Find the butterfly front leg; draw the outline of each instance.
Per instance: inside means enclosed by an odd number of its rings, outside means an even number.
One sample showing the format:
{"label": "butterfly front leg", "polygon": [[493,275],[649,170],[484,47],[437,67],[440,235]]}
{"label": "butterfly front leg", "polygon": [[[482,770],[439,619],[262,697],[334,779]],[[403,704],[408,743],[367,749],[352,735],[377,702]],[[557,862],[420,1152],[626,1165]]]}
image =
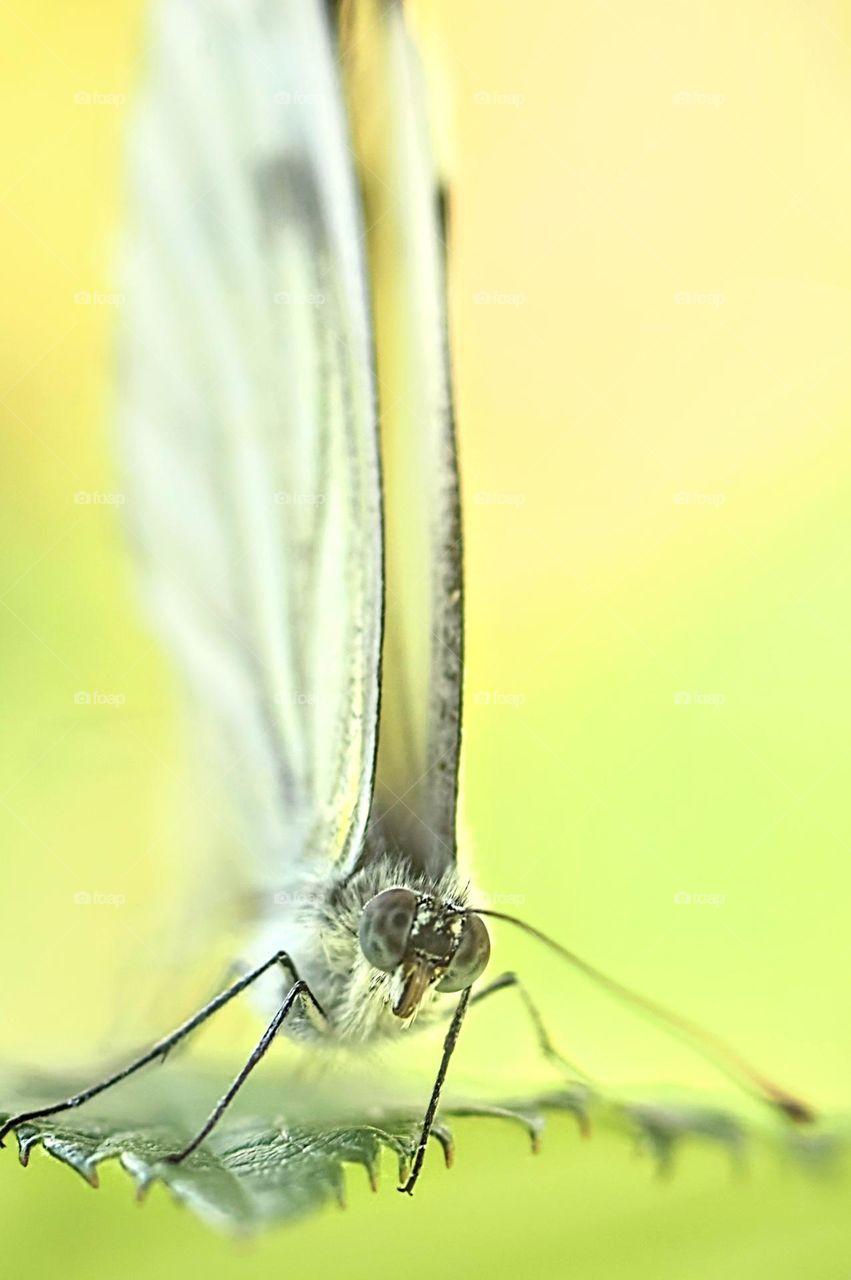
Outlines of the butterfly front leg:
{"label": "butterfly front leg", "polygon": [[169,1163],[178,1164],[198,1148],[217,1124],[253,1070],[268,1050],[296,1003],[300,1003],[305,1013],[314,1025],[327,1030],[328,1020],[320,1004],[305,981],[298,977],[295,968],[287,956],[286,963],[295,979],[282,1003],[249,1057],[225,1093],[219,1100],[202,1127],[183,1149],[166,1157]]}
{"label": "butterfly front leg", "polygon": [[500,991],[516,989],[532,1022],[542,1054],[575,1080],[577,1076],[584,1082],[590,1082],[588,1075],[559,1051],[552,1042],[536,1005],[516,973],[508,970],[481,989],[471,998],[470,989],[465,990],[452,1016],[445,1040],[441,1062],[425,1115],[409,1178],[398,1190],[412,1194],[422,1168],[429,1138],[434,1132],[436,1114],[441,1090],[467,1008]]}
{"label": "butterfly front leg", "polygon": [[268,959],[245,974],[225,990],[206,1003],[198,1012],[123,1068],[91,1086],[54,1104],[18,1113],[7,1119],[0,1129],[0,1147],[8,1133],[23,1124],[78,1107],[158,1059],[164,1060],[170,1051],[210,1017],[275,965],[281,966],[291,983],[290,995],[296,986],[304,989],[304,999],[310,999],[314,1016],[324,1020],[324,1014],[319,1004],[298,977],[293,964],[286,952],[278,951]]}
{"label": "butterfly front leg", "polygon": [[397,1188],[401,1192],[412,1195],[423,1165],[429,1139],[433,1132],[440,1095],[450,1061],[470,999],[470,989],[468,986],[462,993],[453,1015],[445,1038],[443,1052],[424,1118],[418,1143],[409,1175],[405,1183]]}

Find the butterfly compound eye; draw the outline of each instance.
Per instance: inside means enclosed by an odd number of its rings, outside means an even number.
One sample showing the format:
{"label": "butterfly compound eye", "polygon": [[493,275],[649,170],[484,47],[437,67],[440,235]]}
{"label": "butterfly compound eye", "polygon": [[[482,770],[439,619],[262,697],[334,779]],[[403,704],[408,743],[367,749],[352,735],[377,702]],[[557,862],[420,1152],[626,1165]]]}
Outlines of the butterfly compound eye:
{"label": "butterfly compound eye", "polygon": [[487,965],[490,955],[490,943],[488,931],[481,918],[474,914],[470,914],[465,917],[465,921],[458,946],[447,971],[436,989],[443,992],[451,992],[466,989],[481,975]]}
{"label": "butterfly compound eye", "polygon": [[390,888],[373,897],[362,910],[358,930],[361,949],[366,959],[375,967],[386,972],[392,972],[402,960],[407,949],[418,902],[417,896],[413,891],[403,888]]}

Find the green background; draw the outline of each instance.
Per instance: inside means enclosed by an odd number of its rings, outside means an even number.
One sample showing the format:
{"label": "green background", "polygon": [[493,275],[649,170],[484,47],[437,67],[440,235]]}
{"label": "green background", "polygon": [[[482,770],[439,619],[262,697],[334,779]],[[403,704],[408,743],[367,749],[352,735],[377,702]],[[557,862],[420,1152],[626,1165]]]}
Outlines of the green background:
{"label": "green background", "polygon": [[[615,975],[700,1019],[821,1108],[848,1105],[849,672],[848,358],[851,353],[851,263],[848,248],[851,29],[842,5],[776,2],[618,5],[450,1],[416,8],[454,102],[453,311],[466,517],[469,623],[464,781],[465,847],[480,886]],[[110,340],[120,307],[110,262],[119,215],[120,149],[138,71],[139,3],[12,2],[0,14],[5,132],[0,218],[4,268],[0,402],[3,421],[0,808],[5,910],[1,941],[3,1062],[72,1066],[96,1055],[116,1056],[171,1025],[214,982],[225,948],[219,887],[183,891],[184,875],[210,837],[212,799],[183,766],[170,672],[138,615],[121,529],[110,441]],[[8,1152],[0,1162],[4,1262],[44,1272],[238,1275],[264,1267],[433,1276],[516,1266],[542,1276],[848,1276],[847,1202],[839,1185],[809,1182],[769,1157],[738,1177],[720,1152],[686,1151],[675,1178],[661,1183],[621,1139],[598,1135],[583,1144],[567,1121],[555,1121],[534,1161],[519,1134],[491,1122],[459,1124],[457,1167],[448,1175],[432,1160],[414,1202],[394,1195],[390,1166],[377,1198],[351,1173],[350,1206],[244,1246],[213,1236],[156,1190],[141,1212],[120,1172],[105,1168],[99,1193],[38,1155],[24,1174]],[[687,1084],[735,1102],[715,1074],[516,936],[499,933],[494,964],[523,971],[562,1047],[610,1087]],[[466,1028],[458,1078],[548,1081],[518,1007],[505,995]],[[234,1064],[257,1032],[248,1013],[235,1010],[198,1048]],[[415,1052],[427,1067],[438,1046],[418,1040]],[[81,892],[120,900],[81,905]]]}

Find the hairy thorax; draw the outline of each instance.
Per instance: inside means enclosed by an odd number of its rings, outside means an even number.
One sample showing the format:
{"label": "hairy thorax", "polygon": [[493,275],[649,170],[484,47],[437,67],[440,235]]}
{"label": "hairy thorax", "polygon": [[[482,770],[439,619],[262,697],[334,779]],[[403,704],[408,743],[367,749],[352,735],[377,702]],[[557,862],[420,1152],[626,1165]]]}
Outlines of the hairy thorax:
{"label": "hairy thorax", "polygon": [[[275,893],[272,906],[257,923],[254,935],[241,957],[248,968],[279,949],[286,949],[300,978],[304,980],[321,1005],[329,1024],[325,1032],[300,1009],[285,1023],[285,1034],[294,1038],[356,1044],[392,1037],[449,1017],[458,997],[429,988],[411,1017],[400,1020],[391,1007],[398,994],[395,975],[377,970],[365,959],[359,942],[358,925],[364,905],[385,888],[402,887],[433,896],[436,905],[463,910],[470,890],[451,869],[436,881],[418,874],[403,856],[387,853],[343,880],[306,877],[287,891]],[[260,1011],[270,1019],[290,989],[291,981],[281,969],[268,972],[254,987],[254,998]]]}

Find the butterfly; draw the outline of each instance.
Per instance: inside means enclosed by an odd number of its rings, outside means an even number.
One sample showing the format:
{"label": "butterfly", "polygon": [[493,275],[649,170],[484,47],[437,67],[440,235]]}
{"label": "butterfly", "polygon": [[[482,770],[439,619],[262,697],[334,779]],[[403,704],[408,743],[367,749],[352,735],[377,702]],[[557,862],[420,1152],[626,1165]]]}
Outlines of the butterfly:
{"label": "butterfly", "polygon": [[[180,1163],[204,1141],[279,1033],[315,1044],[367,1045],[441,1023],[448,1027],[405,1192],[417,1184],[451,1057],[469,1006],[499,991],[519,987],[544,1053],[563,1065],[525,988],[511,972],[479,985],[491,956],[487,918],[509,920],[614,993],[662,1019],[795,1120],[810,1117],[806,1104],[777,1087],[714,1037],[615,982],[527,923],[483,907],[460,863],[457,830],[463,668],[463,567],[460,488],[452,401],[446,297],[446,200],[432,155],[420,66],[401,5],[370,0],[339,6],[314,0],[161,0],[152,23],[143,86],[129,138],[129,194],[124,264],[126,306],[120,342],[118,435],[129,496],[128,516],[150,614],[184,678],[196,729],[233,814],[252,894],[253,936],[240,960],[240,976],[184,1023],[118,1072],[63,1101],[12,1117],[0,1131],[77,1106],[160,1058],[237,995],[250,989],[267,1025],[251,1054],[194,1139],[169,1159]],[[380,262],[368,261],[380,222]]]}

